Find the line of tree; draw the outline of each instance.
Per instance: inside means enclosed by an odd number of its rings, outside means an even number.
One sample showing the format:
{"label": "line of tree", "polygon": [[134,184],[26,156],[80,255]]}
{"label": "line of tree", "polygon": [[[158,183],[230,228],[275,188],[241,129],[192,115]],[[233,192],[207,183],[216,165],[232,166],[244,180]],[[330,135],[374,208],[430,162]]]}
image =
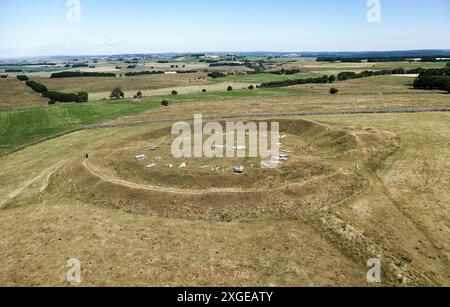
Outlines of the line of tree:
{"label": "line of tree", "polygon": [[245,60],[244,65],[245,66],[250,69],[254,70],[255,74],[256,73],[264,72],[265,68],[264,65],[264,61],[261,60],[256,63],[254,63],[248,60]]}
{"label": "line of tree", "polygon": [[219,62],[217,63],[212,63],[208,65],[211,67],[228,66],[232,67],[239,66],[243,66],[243,64],[242,63],[230,62]]}
{"label": "line of tree", "polygon": [[416,78],[413,85],[415,89],[434,90],[441,90],[446,91],[450,93],[450,68],[446,68],[442,69],[428,69],[421,73],[417,79]]}
{"label": "line of tree", "polygon": [[89,65],[84,63],[76,63],[78,64],[74,64],[73,63],[72,68],[78,68],[89,67]]}
{"label": "line of tree", "polygon": [[260,86],[260,88],[273,88],[290,86],[295,85],[306,84],[319,83],[324,84],[329,83],[329,78],[327,75],[323,75],[325,76],[314,78],[293,79],[291,79],[282,81],[278,81],[263,83]]}
{"label": "line of tree", "polygon": [[177,70],[177,72],[176,70],[177,74],[186,74],[193,73],[197,73],[200,71],[194,70]]}
{"label": "line of tree", "polygon": [[[261,84],[261,87],[281,87],[301,84],[318,83],[333,83],[336,79],[340,81],[351,80],[349,79],[365,78],[375,76],[397,74],[412,74],[423,73],[427,70],[420,68],[410,70],[406,70],[402,68],[399,68],[391,70],[371,71],[367,70],[360,73],[357,73],[349,71],[338,73],[337,77],[333,76],[324,76],[316,78],[301,79],[293,80],[289,80],[270,82]],[[439,72],[445,71],[448,69],[438,69]]]}
{"label": "line of tree", "polygon": [[354,58],[336,57],[319,57],[315,60],[318,62],[337,62],[356,63],[361,63],[363,59],[361,58]]}
{"label": "line of tree", "polygon": [[221,78],[227,76],[223,73],[219,72],[212,72],[208,74],[209,77],[214,78]]}
{"label": "line of tree", "polygon": [[421,68],[417,68],[409,70],[406,70],[402,68],[396,68],[398,69],[388,70],[372,71],[366,70],[360,73],[357,73],[348,71],[342,72],[337,75],[337,79],[340,81],[343,81],[351,79],[363,78],[375,76],[386,75],[390,75],[395,74],[393,75],[412,74],[420,74],[425,72],[426,70]]}
{"label": "line of tree", "polygon": [[292,75],[297,74],[301,72],[299,69],[282,69],[278,71],[272,71],[268,73],[279,75]]}
{"label": "line of tree", "polygon": [[29,78],[25,75],[17,75],[17,79],[20,81],[29,81]]}
{"label": "line of tree", "polygon": [[450,77],[448,76],[422,76],[417,78],[414,82],[414,87],[415,89],[436,90],[444,90],[449,92],[450,94]]}
{"label": "line of tree", "polygon": [[361,63],[362,61],[366,61],[371,63],[380,62],[399,62],[408,61],[412,62],[415,59],[420,59],[421,62],[437,62],[443,59],[449,58],[449,55],[434,55],[432,56],[419,56],[415,57],[411,56],[393,57],[317,57],[316,61],[321,62],[332,62],[355,63]]}
{"label": "line of tree", "polygon": [[116,77],[116,74],[112,73],[89,72],[77,72],[67,71],[65,72],[54,73],[49,77],[52,78],[63,78],[82,77]]}
{"label": "line of tree", "polygon": [[218,63],[219,61],[220,60],[208,59],[200,59],[199,62],[204,63],[209,63],[207,64],[214,63]]}
{"label": "line of tree", "polygon": [[33,81],[27,81],[26,84],[28,86],[34,91],[38,93],[42,94],[46,92],[48,92],[48,90],[46,86],[40,83]]}
{"label": "line of tree", "polygon": [[48,91],[44,93],[43,92],[42,96],[49,99],[49,104],[54,104],[57,102],[65,103],[74,102],[80,103],[89,101],[88,100],[88,93],[86,92],[79,92],[78,94],[68,93],[64,93],[53,91]]}
{"label": "line of tree", "polygon": [[423,70],[420,74],[420,76],[450,76],[450,67],[446,67],[448,68],[434,69],[429,69]]}
{"label": "line of tree", "polygon": [[54,91],[49,91],[47,87],[44,85],[35,81],[26,81],[26,85],[33,89],[36,92],[40,94],[44,97],[49,99],[49,104],[54,104],[57,102],[67,103],[70,102],[76,102],[80,103],[83,102],[87,102],[89,97],[87,92],[83,91],[77,94],[69,93],[62,93]]}
{"label": "line of tree", "polygon": [[0,65],[1,66],[9,66],[7,67],[16,66],[50,66],[54,66],[57,64],[55,63],[40,62],[38,63],[5,63]]}
{"label": "line of tree", "polygon": [[142,71],[138,72],[131,72],[125,73],[125,76],[134,76],[147,75],[164,74],[164,71]]}

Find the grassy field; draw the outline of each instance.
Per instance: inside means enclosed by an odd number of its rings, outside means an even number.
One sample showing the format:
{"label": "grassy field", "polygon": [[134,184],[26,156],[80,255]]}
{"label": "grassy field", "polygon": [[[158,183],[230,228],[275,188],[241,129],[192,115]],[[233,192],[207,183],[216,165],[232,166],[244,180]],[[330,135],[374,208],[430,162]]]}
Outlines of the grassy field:
{"label": "grassy field", "polygon": [[77,104],[58,105],[49,107],[38,108],[31,108],[24,110],[18,110],[4,111],[0,112],[0,154],[10,151],[19,146],[31,143],[46,137],[101,121],[110,120],[117,117],[134,114],[159,106],[159,103],[153,102],[138,103],[127,101],[121,101],[119,102],[100,102]]}
{"label": "grassy field", "polygon": [[331,85],[329,84],[309,84],[292,86],[287,88],[296,89],[300,89],[305,91],[308,93],[324,93],[332,87],[339,89],[339,95],[356,94],[409,94],[411,95],[427,93],[426,92],[413,89],[414,78],[401,76],[387,76],[377,76],[373,77],[348,80],[340,82],[339,81]]}
{"label": "grassy field", "polygon": [[[48,72],[63,71],[68,69],[60,66],[1,66],[0,64],[0,70],[4,71],[9,69],[22,70],[22,75],[24,73],[31,73],[44,72]],[[21,74],[21,73],[13,73],[16,74]]]}
{"label": "grassy field", "polygon": [[60,104],[55,106],[30,108],[22,110],[9,110],[0,112],[0,154],[7,152],[15,148],[41,139],[46,137],[94,123],[98,122],[112,120],[118,117],[132,115],[158,107],[163,99],[168,99],[173,102],[204,101],[222,99],[231,100],[240,98],[255,97],[297,95],[302,93],[302,90],[290,89],[257,89],[253,90],[238,90],[227,92],[196,93],[173,96],[158,96],[147,98],[143,102],[139,101],[126,100],[116,101],[98,101],[80,104]]}
{"label": "grassy field", "polygon": [[[67,259],[78,258],[82,264],[82,286],[95,286],[366,286],[367,260],[375,257],[382,261],[382,286],[450,286],[450,226],[449,222],[450,112],[407,114],[335,115],[297,118],[259,118],[263,120],[281,122],[282,149],[289,152],[289,159],[277,169],[265,170],[260,167],[260,157],[224,159],[194,158],[175,159],[170,153],[172,138],[169,123],[84,130],[53,139],[0,157],[0,284],[7,286],[66,286]],[[46,105],[46,101],[15,79],[0,80],[0,137],[0,154],[49,136],[99,122],[119,123],[182,117],[257,113],[443,107],[450,107],[450,95],[436,91],[419,91],[411,88],[413,77],[380,76],[326,84],[311,84],[273,89],[245,89],[248,85],[288,77],[265,74],[229,77],[218,80],[199,79],[202,75],[169,75],[122,78],[77,78],[61,79],[35,78],[55,90],[70,92],[89,90],[91,99],[100,99],[115,86],[123,86],[128,96],[142,89],[147,97],[141,100],[97,101],[80,104]],[[314,59],[296,59],[296,61],[273,69],[294,68],[321,74],[330,71],[365,70],[367,63],[353,64],[316,63]],[[245,165],[244,174],[234,174],[234,165]],[[137,163],[135,155],[146,154],[148,159]],[[340,89],[337,95],[328,94],[331,86]],[[163,99],[171,100],[170,107],[160,107]],[[387,68],[401,63],[375,63]],[[211,171],[216,166],[222,167],[219,172]],[[231,84],[234,91],[224,91]],[[169,95],[173,88],[179,95]],[[148,149],[157,144],[156,152]],[[147,169],[149,162],[158,164]],[[179,169],[182,161],[188,165]]]}
{"label": "grassy field", "polygon": [[[413,79],[409,78],[388,76],[378,76],[380,77],[366,78],[337,82],[332,85],[313,84],[274,89],[261,89],[252,91],[246,90],[221,93],[195,93],[191,95],[183,95],[167,98],[174,101],[178,99],[184,103],[176,103],[169,108],[153,110],[122,119],[119,121],[142,121],[146,120],[196,114],[212,115],[252,113],[312,111],[360,110],[369,109],[450,107],[449,94],[433,91],[422,91],[412,89],[410,85]],[[340,92],[336,95],[328,94],[331,86],[338,88]],[[233,98],[224,101],[225,97]]]}
{"label": "grassy field", "polygon": [[233,99],[251,97],[279,96],[301,95],[304,92],[302,90],[281,88],[279,89],[257,89],[251,90],[245,89],[239,89],[231,91],[223,91],[200,93],[194,93],[172,96],[163,96],[157,97],[163,99],[168,99],[172,101],[202,101],[206,100],[229,99]]}
{"label": "grassy field", "polygon": [[[449,114],[379,114],[381,115],[313,117],[309,119],[329,127],[331,131],[342,130],[358,136],[361,149],[376,159],[367,160],[355,152],[340,159],[329,157],[335,165],[359,171],[371,184],[360,193],[324,210],[311,210],[292,219],[287,217],[303,206],[295,206],[295,201],[308,201],[314,195],[323,195],[335,191],[333,183],[343,184],[342,180],[328,180],[306,192],[293,187],[284,194],[294,202],[273,202],[268,208],[264,199],[256,205],[244,196],[239,202],[251,202],[252,217],[245,216],[232,195],[222,194],[193,199],[186,190],[186,196],[143,191],[106,181],[112,173],[104,173],[104,180],[83,168],[82,152],[92,152],[94,165],[101,160],[101,153],[122,148],[116,145],[121,142],[133,147],[149,142],[150,132],[165,125],[85,131],[47,142],[1,159],[0,177],[3,208],[0,212],[0,244],[8,248],[0,248],[0,279],[3,285],[65,285],[66,259],[76,257],[82,261],[83,285],[202,285],[247,286],[270,285],[290,286],[297,285],[347,285],[366,286],[367,258],[380,257],[383,265],[383,285],[448,285],[449,249],[448,202],[450,198],[446,183],[450,180],[448,172]],[[309,146],[300,146],[304,141],[313,148],[324,141],[310,133],[295,150],[312,150]],[[394,154],[385,152],[390,141],[389,135],[396,136],[400,146]],[[230,220],[224,221],[215,215],[197,218],[209,210],[220,210]],[[317,204],[331,204],[319,198]],[[209,205],[195,206],[209,201]],[[158,210],[168,210],[167,215]]]}

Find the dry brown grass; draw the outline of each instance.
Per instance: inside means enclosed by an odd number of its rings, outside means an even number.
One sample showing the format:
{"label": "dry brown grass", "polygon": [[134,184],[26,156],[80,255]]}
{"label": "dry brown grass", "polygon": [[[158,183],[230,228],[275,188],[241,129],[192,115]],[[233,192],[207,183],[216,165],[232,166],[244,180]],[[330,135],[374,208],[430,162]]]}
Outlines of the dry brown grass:
{"label": "dry brown grass", "polygon": [[41,95],[36,93],[27,86],[22,82],[14,78],[10,78],[6,79],[0,79],[0,110],[3,110],[17,108],[23,108],[33,106],[44,106],[48,104],[47,100],[41,97]]}
{"label": "dry brown grass", "polygon": [[[448,175],[449,114],[432,114],[393,114],[317,117],[313,119],[330,127],[353,132],[363,152],[335,160],[334,167],[348,165],[354,171],[358,170],[370,183],[369,187],[340,203],[324,201],[327,210],[304,212],[301,204],[290,204],[280,199],[271,203],[272,209],[283,205],[283,210],[257,210],[250,214],[240,214],[246,206],[238,206],[241,202],[255,208],[271,204],[264,198],[254,197],[182,196],[164,197],[161,193],[143,192],[106,182],[86,171],[81,164],[83,151],[94,153],[120,142],[134,144],[140,137],[163,125],[88,131],[78,133],[32,147],[1,159],[2,195],[8,194],[45,172],[57,161],[65,163],[51,178],[45,191],[41,192],[50,173],[43,176],[6,203],[0,213],[0,239],[1,283],[5,285],[65,285],[66,259],[76,257],[82,261],[83,285],[365,285],[366,260],[377,256],[383,261],[384,285],[448,285],[449,252],[448,195],[447,183],[450,179]],[[387,136],[379,130],[387,130],[399,135],[400,150],[392,155]],[[328,193],[344,182],[342,178],[320,183],[314,189]],[[302,203],[310,199],[307,191],[291,190],[290,194]],[[295,211],[304,213],[292,218]],[[206,210],[215,207],[216,213]]]}
{"label": "dry brown grass", "polygon": [[114,87],[120,87],[125,91],[134,91],[145,90],[168,88],[179,86],[189,86],[189,80],[193,80],[194,84],[202,83],[206,83],[206,81],[198,80],[198,77],[206,75],[202,74],[178,74],[176,75],[153,75],[129,77],[118,77],[114,78],[104,77],[92,77],[70,78],[57,78],[53,79],[47,78],[33,78],[38,82],[42,83],[52,90],[64,92],[72,92],[87,91],[90,93],[96,93],[101,92],[110,93]]}
{"label": "dry brown grass", "polygon": [[[373,94],[343,95],[318,94],[286,96],[264,97],[257,97],[234,99],[226,99],[202,101],[192,101],[180,103],[175,103],[168,108],[154,109],[135,116],[130,116],[116,120],[115,122],[129,122],[142,121],[163,118],[176,118],[190,116],[194,114],[212,115],[245,114],[276,112],[326,111],[345,110],[354,110],[375,109],[429,107],[448,107],[450,104],[450,96],[444,94],[427,92],[427,93],[403,94],[393,94],[389,95]],[[323,89],[328,92],[329,89]]]}
{"label": "dry brown grass", "polygon": [[[146,170],[132,158],[154,143],[161,145],[161,153],[146,153],[150,156],[163,156],[170,163],[166,146],[170,139],[165,137],[168,124],[82,131],[40,144],[0,159],[0,285],[66,285],[67,258],[81,259],[83,285],[204,286],[208,285],[245,286],[366,285],[367,259],[378,258],[382,261],[383,286],[402,285],[432,285],[449,286],[450,266],[450,195],[448,187],[450,180],[450,114],[444,113],[324,116],[309,117],[307,122],[283,118],[283,122],[302,123],[296,131],[287,131],[286,146],[295,149],[291,163],[276,173],[262,173],[250,167],[245,184],[230,172],[215,177],[196,167],[205,163],[223,163],[227,169],[238,161],[188,161],[191,168],[185,171],[164,169]],[[304,86],[305,95],[184,102],[123,119],[118,122],[183,117],[199,113],[205,115],[376,108],[449,106],[449,95],[409,90],[409,79],[390,77],[365,79],[336,83],[341,93],[334,96],[327,94],[328,88],[320,85]],[[192,193],[212,187],[236,189],[202,193]],[[105,87],[108,80],[101,80],[92,89]],[[78,87],[86,86],[88,79],[79,78]],[[82,155],[86,152],[92,154],[86,163]],[[175,193],[170,189],[180,189],[186,193]]]}

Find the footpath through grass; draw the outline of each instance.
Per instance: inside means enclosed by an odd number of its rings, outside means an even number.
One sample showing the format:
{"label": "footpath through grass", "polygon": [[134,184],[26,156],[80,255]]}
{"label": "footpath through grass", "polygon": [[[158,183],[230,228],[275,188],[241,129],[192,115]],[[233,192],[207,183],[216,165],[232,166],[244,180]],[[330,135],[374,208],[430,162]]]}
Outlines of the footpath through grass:
{"label": "footpath through grass", "polygon": [[113,119],[122,116],[136,114],[155,107],[159,106],[159,103],[154,102],[146,102],[138,103],[127,100],[114,102],[110,101],[106,102],[92,102],[80,104],[63,104],[46,107],[33,108],[17,110],[4,111],[0,112],[0,155],[4,154],[21,146],[26,145],[50,136],[82,127],[86,125]]}

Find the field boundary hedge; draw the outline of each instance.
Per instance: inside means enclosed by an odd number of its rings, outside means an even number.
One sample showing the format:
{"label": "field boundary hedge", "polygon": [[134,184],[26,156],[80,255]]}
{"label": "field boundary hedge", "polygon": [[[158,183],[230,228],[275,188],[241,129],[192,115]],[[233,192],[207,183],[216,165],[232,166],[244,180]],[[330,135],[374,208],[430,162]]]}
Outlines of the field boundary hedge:
{"label": "field boundary hedge", "polygon": [[67,71],[65,72],[54,73],[49,77],[52,78],[65,78],[84,77],[116,77],[116,73],[110,73],[90,72],[79,72]]}

